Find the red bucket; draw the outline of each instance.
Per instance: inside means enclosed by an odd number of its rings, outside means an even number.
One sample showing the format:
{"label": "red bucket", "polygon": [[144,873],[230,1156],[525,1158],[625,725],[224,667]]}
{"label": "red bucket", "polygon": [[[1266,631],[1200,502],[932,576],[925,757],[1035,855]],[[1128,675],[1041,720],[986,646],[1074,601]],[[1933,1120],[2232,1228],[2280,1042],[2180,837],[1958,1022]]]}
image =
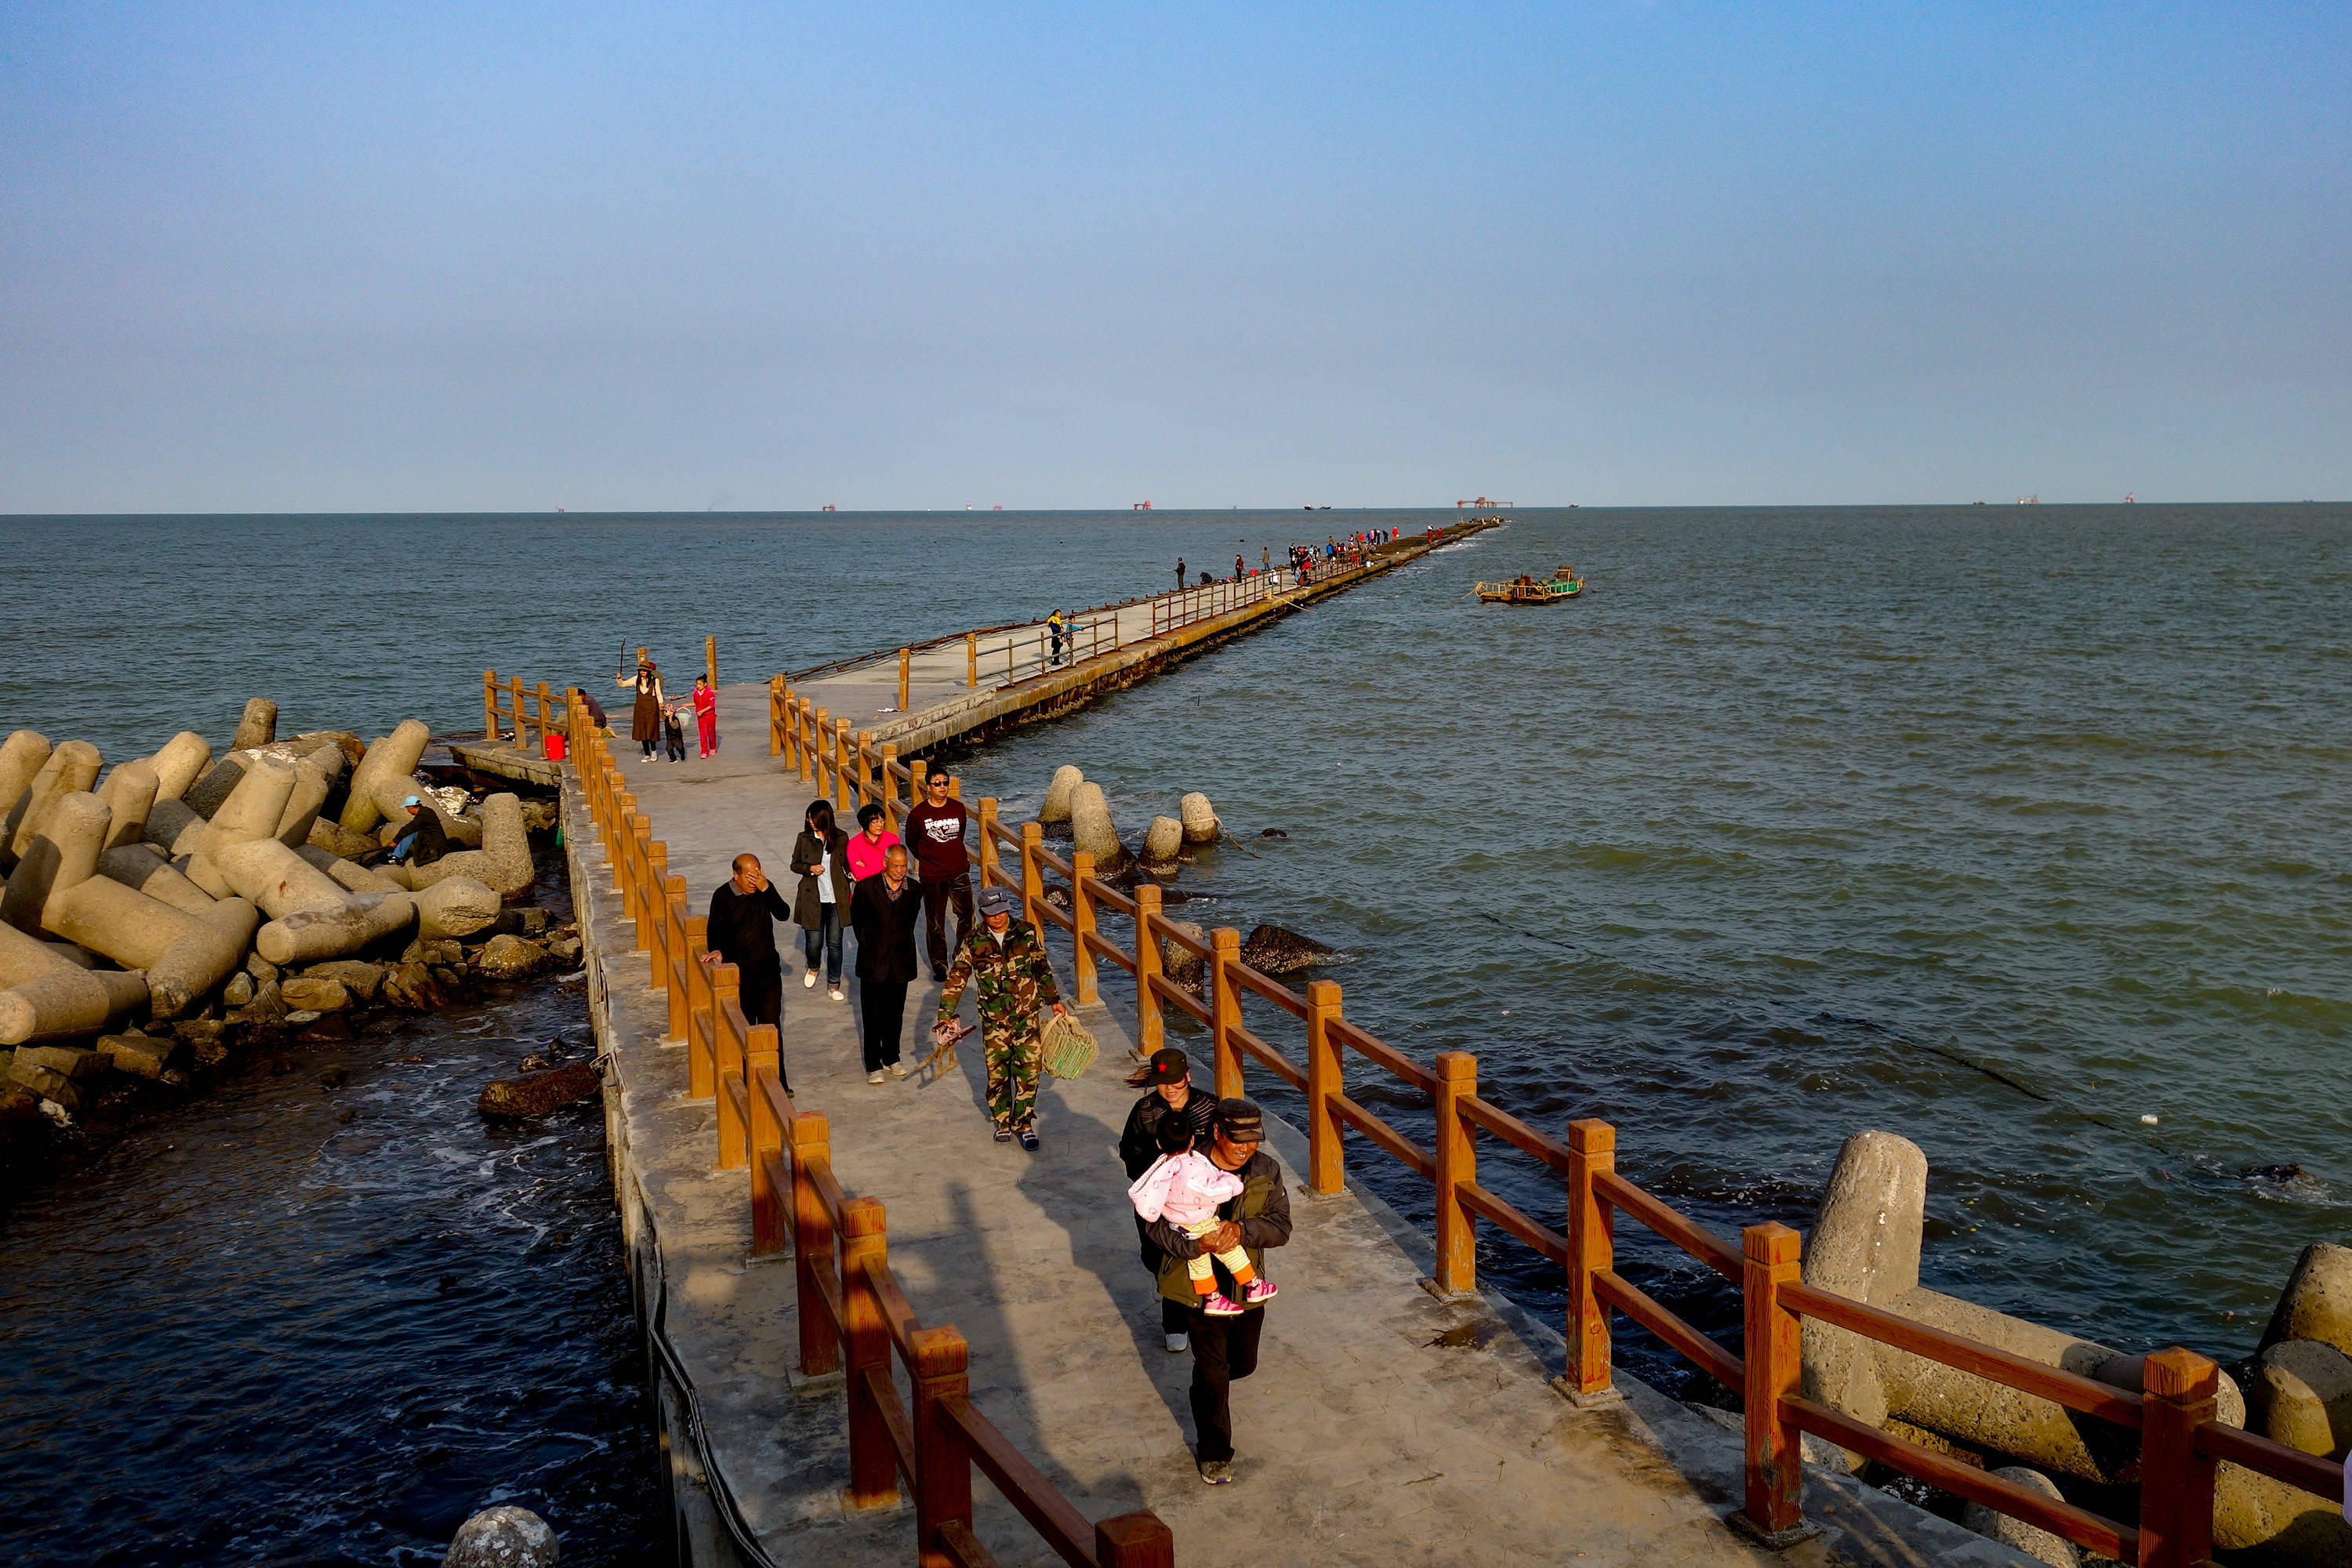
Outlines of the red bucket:
{"label": "red bucket", "polygon": [[562,762],[566,755],[566,740],[562,734],[551,731],[543,737],[543,749],[546,759],[552,762]]}

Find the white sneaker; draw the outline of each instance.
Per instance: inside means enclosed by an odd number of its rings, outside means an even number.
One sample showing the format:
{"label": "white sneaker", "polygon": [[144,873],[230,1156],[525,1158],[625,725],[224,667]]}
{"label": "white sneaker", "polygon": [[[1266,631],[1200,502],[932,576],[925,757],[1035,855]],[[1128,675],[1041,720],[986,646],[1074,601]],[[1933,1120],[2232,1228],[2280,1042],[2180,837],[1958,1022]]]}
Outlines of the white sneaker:
{"label": "white sneaker", "polygon": [[889,1078],[902,1079],[910,1076],[908,1069],[899,1063],[894,1062],[886,1065],[883,1070]]}
{"label": "white sneaker", "polygon": [[1189,1348],[1189,1334],[1181,1332],[1165,1334],[1165,1346],[1168,1352],[1173,1354],[1185,1352]]}
{"label": "white sneaker", "polygon": [[845,1001],[845,993],[844,988],[837,985],[829,990],[829,998],[838,1003]]}
{"label": "white sneaker", "polygon": [[885,1081],[885,1074],[880,1070],[877,1069],[866,1073],[866,1081],[870,1085],[882,1085]]}
{"label": "white sneaker", "polygon": [[818,984],[817,973],[812,970],[804,973],[803,983],[804,989],[814,989]]}

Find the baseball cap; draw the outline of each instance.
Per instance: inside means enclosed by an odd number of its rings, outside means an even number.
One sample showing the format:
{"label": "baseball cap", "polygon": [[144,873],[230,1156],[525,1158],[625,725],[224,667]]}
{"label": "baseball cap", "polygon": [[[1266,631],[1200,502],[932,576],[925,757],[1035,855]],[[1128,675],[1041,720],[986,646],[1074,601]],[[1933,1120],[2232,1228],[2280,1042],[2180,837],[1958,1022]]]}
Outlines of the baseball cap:
{"label": "baseball cap", "polygon": [[1143,1081],[1149,1084],[1171,1084],[1187,1081],[1189,1078],[1189,1059],[1184,1052],[1175,1047],[1165,1047],[1151,1054],[1148,1060],[1147,1074]]}
{"label": "baseball cap", "polygon": [[415,806],[422,805],[420,797],[415,795],[410,795],[404,799],[404,806]]}
{"label": "baseball cap", "polygon": [[1238,1144],[1261,1142],[1264,1139],[1263,1114],[1258,1104],[1245,1099],[1232,1098],[1219,1100],[1215,1109],[1213,1121],[1214,1129],[1231,1142]]}
{"label": "baseball cap", "polygon": [[1016,901],[1009,888],[991,887],[982,890],[977,897],[977,910],[982,917],[1013,912]]}

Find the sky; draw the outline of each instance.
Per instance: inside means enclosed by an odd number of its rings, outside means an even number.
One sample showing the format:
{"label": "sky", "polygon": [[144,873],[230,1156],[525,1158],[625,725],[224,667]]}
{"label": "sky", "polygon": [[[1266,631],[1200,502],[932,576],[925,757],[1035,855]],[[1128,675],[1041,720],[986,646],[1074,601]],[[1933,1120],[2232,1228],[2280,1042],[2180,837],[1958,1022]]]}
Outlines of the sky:
{"label": "sky", "polygon": [[2352,7],[2246,5],[45,5],[0,7],[0,512],[884,509],[1431,505],[1482,495],[1534,506],[2346,499],[2352,477]]}

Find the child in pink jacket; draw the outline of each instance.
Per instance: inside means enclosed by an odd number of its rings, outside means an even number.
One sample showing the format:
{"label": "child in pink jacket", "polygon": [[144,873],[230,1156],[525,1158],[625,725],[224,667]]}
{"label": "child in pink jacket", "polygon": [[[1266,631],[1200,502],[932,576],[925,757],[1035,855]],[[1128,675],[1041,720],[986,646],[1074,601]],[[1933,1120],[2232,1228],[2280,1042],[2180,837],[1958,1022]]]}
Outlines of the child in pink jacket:
{"label": "child in pink jacket", "polygon": [[[1160,1156],[1128,1190],[1137,1213],[1148,1223],[1163,1217],[1195,1240],[1218,1226],[1217,1206],[1244,1190],[1242,1178],[1221,1169],[1192,1147],[1193,1131],[1187,1117],[1171,1115],[1161,1118],[1158,1130]],[[1209,1253],[1204,1252],[1186,1260],[1187,1270],[1205,1313],[1215,1316],[1238,1315],[1246,1309],[1218,1290]],[[1213,1256],[1230,1271],[1247,1305],[1254,1306],[1276,1297],[1279,1288],[1257,1277],[1244,1249],[1238,1246]]]}

